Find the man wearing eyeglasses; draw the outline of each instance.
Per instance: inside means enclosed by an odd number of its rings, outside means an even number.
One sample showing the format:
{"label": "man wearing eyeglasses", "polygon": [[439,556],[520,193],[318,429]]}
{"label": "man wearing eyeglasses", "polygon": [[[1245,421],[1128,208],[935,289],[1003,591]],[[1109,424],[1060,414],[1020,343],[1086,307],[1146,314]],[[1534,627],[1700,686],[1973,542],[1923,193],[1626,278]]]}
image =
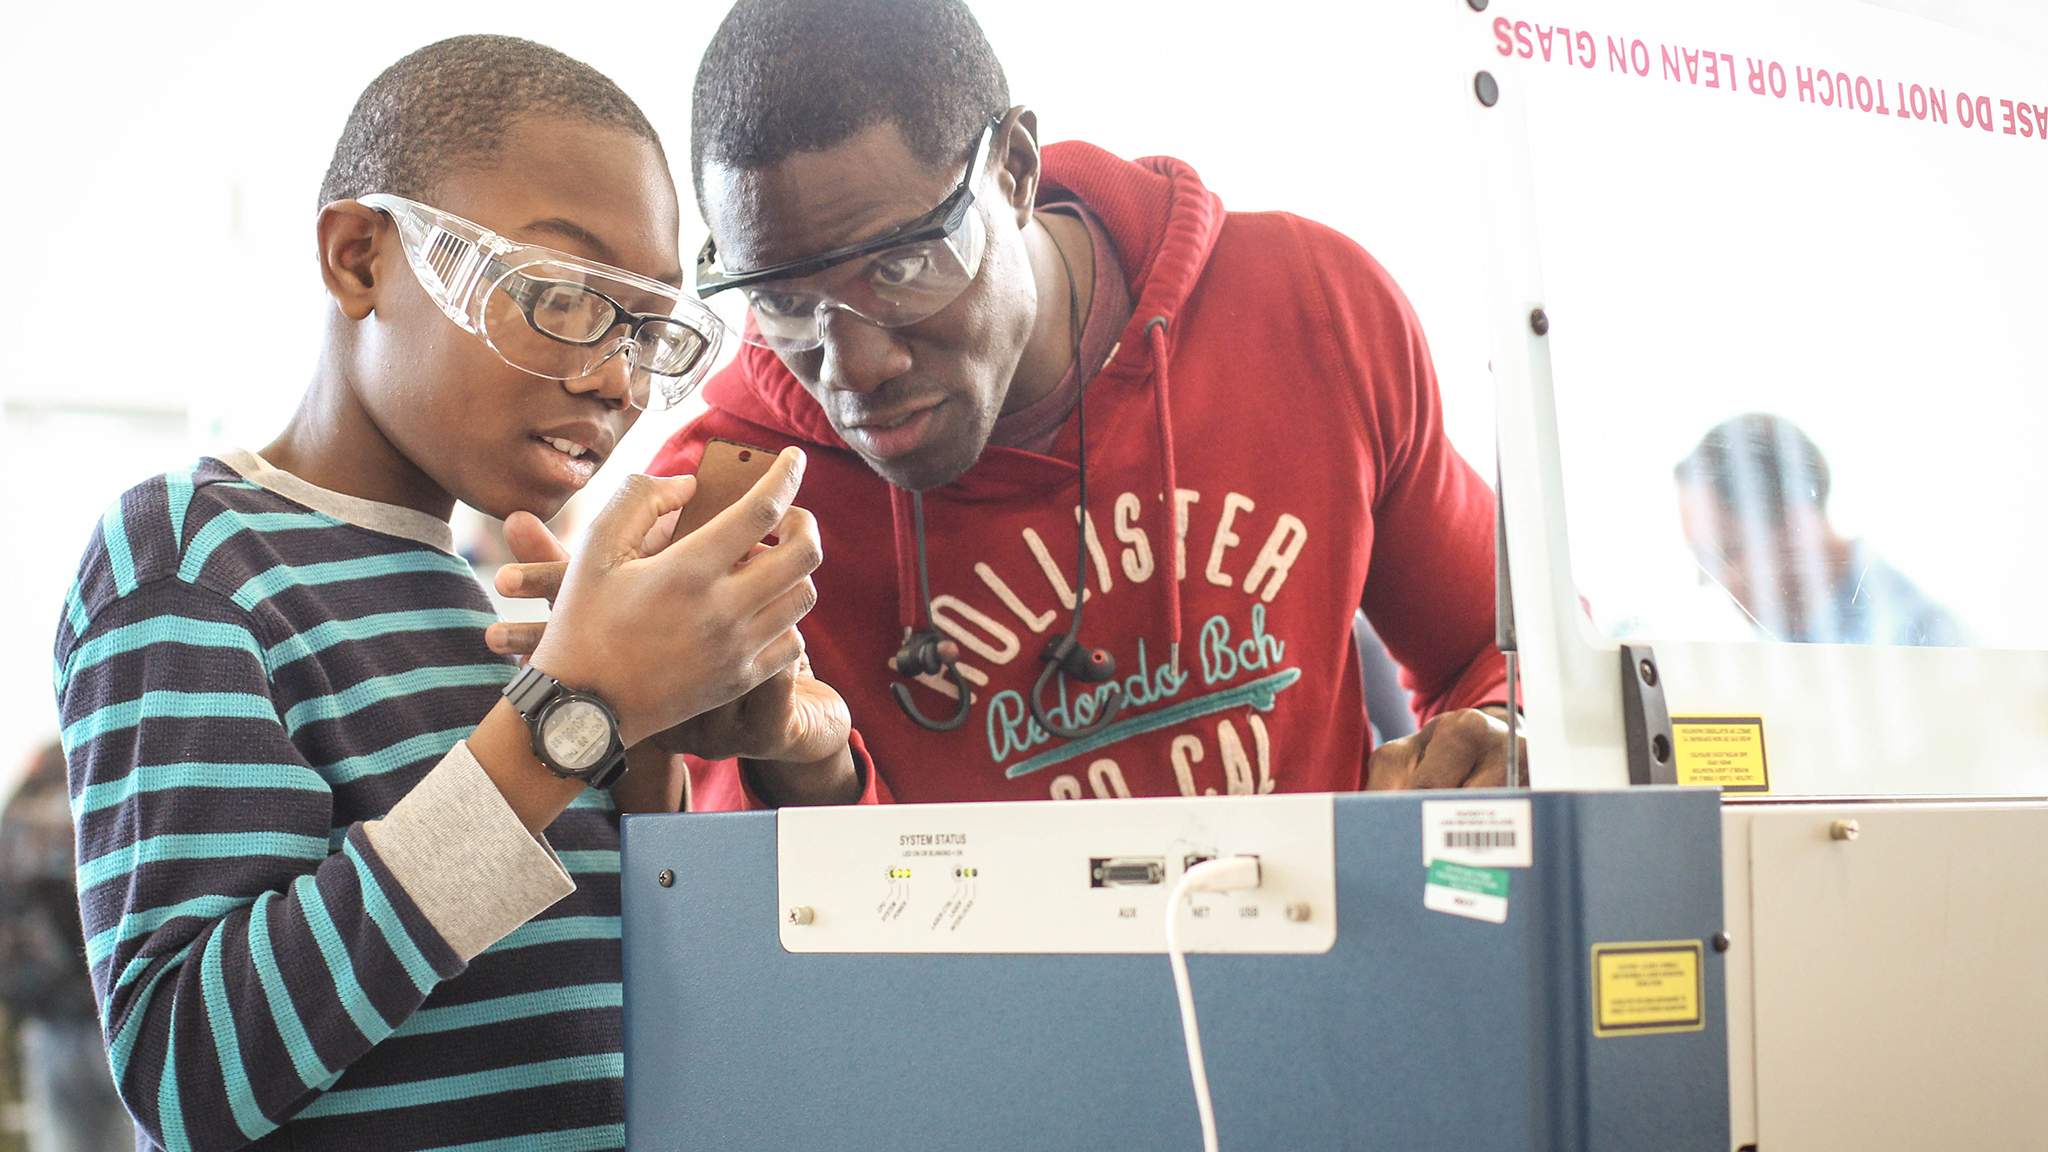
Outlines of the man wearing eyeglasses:
{"label": "man wearing eyeglasses", "polygon": [[[1132,163],[1080,142],[1041,147],[1035,114],[1012,101],[1002,69],[970,13],[956,0],[741,0],[705,51],[693,94],[692,165],[710,239],[695,264],[697,292],[746,341],[737,361],[706,385],[711,410],[667,445],[652,470],[690,473],[711,438],[812,451],[812,493],[828,552],[806,645],[817,674],[846,697],[889,799],[928,802],[1490,785],[1503,779],[1505,726],[1483,710],[1507,699],[1494,633],[1492,494],[1444,438],[1433,369],[1417,321],[1384,270],[1348,238],[1288,214],[1231,214],[1185,163],[1159,157]],[[1415,737],[1371,750],[1350,623],[1362,605],[1406,672],[1422,727]],[[729,763],[696,764],[696,806],[851,800],[851,781],[761,780]]]}

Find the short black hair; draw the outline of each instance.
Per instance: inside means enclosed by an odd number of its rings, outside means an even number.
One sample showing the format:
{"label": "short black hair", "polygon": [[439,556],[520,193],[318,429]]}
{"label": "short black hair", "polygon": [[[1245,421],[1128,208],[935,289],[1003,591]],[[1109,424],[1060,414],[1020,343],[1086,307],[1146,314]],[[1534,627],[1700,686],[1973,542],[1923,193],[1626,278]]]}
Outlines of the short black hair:
{"label": "short black hair", "polygon": [[588,65],[554,49],[524,39],[494,35],[465,35],[442,40],[414,51],[384,70],[360,95],[342,131],[320,190],[320,205],[377,192],[429,200],[445,175],[492,160],[509,130],[524,117],[561,116],[625,130],[661,148],[658,135],[641,110],[614,82]]}
{"label": "short black hair", "polygon": [[1710,429],[1673,471],[1681,485],[1703,487],[1724,508],[1744,510],[1773,520],[1781,518],[1790,506],[1807,506],[1824,511],[1831,490],[1830,467],[1811,438],[1789,419],[1770,413],[1749,413],[1726,420]]}
{"label": "short black hair", "polygon": [[934,166],[958,160],[984,124],[1010,107],[1007,78],[980,26],[962,0],[738,0],[718,29],[702,58],[693,89],[691,152],[696,195],[703,207],[703,168],[712,163],[749,171],[769,166],[795,153],[827,149],[879,122],[894,121],[919,160]]}

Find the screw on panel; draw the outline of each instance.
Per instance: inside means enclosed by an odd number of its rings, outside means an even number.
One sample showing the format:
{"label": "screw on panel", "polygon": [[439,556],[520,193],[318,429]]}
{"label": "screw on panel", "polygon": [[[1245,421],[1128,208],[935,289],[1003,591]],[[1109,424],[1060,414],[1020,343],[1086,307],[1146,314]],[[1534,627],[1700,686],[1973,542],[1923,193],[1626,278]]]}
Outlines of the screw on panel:
{"label": "screw on panel", "polygon": [[1639,672],[1643,681],[1646,686],[1655,686],[1658,681],[1658,673],[1655,665],[1650,659],[1645,659],[1640,662]]}
{"label": "screw on panel", "polygon": [[1305,902],[1295,902],[1287,905],[1285,909],[1285,918],[1292,922],[1308,922],[1312,917],[1312,906]]}
{"label": "screw on panel", "polygon": [[1488,8],[1490,0],[1467,0],[1468,5],[1474,12],[1482,12]]}
{"label": "screw on panel", "polygon": [[1726,930],[1715,933],[1712,939],[1713,948],[1718,953],[1726,953],[1732,945],[1732,938]]}
{"label": "screw on panel", "polygon": [[673,870],[664,868],[659,873],[657,877],[657,883],[662,887],[666,888],[672,886],[674,881],[674,874]]}
{"label": "screw on panel", "polygon": [[1831,824],[1829,832],[1831,839],[1838,841],[1854,841],[1860,836],[1860,827],[1858,821],[1851,819],[1838,819]]}
{"label": "screw on panel", "polygon": [[787,915],[788,922],[793,926],[804,926],[812,924],[815,919],[815,911],[809,906],[798,905],[790,908]]}
{"label": "screw on panel", "polygon": [[1539,336],[1547,335],[1550,325],[1545,309],[1539,307],[1533,310],[1530,315],[1530,326],[1533,332]]}
{"label": "screw on panel", "polygon": [[1474,82],[1475,94],[1482,106],[1493,107],[1499,99],[1499,85],[1490,72],[1482,71],[1475,75]]}

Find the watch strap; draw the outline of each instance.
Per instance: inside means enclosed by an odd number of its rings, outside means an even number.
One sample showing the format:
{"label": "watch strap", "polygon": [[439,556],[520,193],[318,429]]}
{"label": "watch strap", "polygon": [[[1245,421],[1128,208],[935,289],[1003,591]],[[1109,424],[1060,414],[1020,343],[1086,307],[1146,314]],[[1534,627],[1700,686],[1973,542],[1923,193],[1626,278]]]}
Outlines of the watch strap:
{"label": "watch strap", "polygon": [[564,688],[559,682],[529,662],[505,688],[502,693],[515,710],[531,723],[543,705]]}
{"label": "watch strap", "polygon": [[628,766],[626,750],[615,738],[613,746],[607,758],[599,764],[586,782],[589,787],[599,790],[609,790],[623,774]]}

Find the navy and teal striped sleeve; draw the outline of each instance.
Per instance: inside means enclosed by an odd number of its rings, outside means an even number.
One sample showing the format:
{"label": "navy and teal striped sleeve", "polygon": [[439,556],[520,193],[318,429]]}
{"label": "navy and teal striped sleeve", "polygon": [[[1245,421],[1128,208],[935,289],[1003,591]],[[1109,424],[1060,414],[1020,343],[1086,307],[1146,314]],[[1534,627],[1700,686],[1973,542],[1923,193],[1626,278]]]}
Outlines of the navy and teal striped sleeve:
{"label": "navy and teal striped sleeve", "polygon": [[305,1106],[413,1012],[433,987],[462,969],[466,958],[416,905],[363,824],[330,830],[334,801],[328,784],[289,740],[270,691],[263,645],[245,612],[215,591],[168,576],[122,587],[84,621],[67,609],[58,644],[56,674],[79,849],[78,882],[91,971],[115,1078],[125,1102],[147,1134],[165,1149],[230,1149],[257,1140]]}

